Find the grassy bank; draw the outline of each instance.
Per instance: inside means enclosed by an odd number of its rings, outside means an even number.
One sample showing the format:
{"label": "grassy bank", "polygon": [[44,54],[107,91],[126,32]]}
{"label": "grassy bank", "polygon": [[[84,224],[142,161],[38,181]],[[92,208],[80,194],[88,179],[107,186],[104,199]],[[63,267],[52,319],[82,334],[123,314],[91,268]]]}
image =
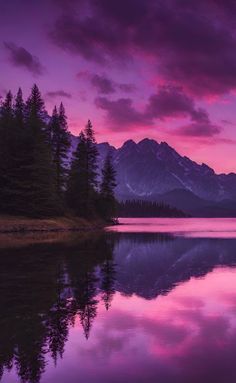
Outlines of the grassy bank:
{"label": "grassy bank", "polygon": [[45,219],[39,219],[23,217],[9,216],[0,216],[0,233],[18,233],[49,232],[55,232],[78,231],[85,232],[89,231],[98,230],[105,226],[105,222],[101,220],[97,220],[89,221],[81,218],[69,217],[60,217]]}

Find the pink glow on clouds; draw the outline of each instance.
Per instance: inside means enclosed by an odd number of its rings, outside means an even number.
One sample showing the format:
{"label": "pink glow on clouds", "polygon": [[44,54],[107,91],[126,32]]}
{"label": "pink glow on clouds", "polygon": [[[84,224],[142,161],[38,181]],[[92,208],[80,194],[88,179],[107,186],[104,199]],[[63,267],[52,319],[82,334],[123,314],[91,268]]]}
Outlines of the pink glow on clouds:
{"label": "pink glow on clouds", "polygon": [[[235,112],[236,97],[235,96],[234,53],[236,49],[230,49],[233,41],[228,39],[227,28],[231,28],[230,15],[226,10],[211,9],[211,1],[204,2],[206,22],[201,17],[202,8],[188,9],[189,22],[185,23],[185,14],[173,4],[167,10],[162,3],[163,12],[169,23],[163,21],[150,4],[148,9],[146,1],[140,1],[140,6],[130,13],[131,0],[125,4],[126,12],[122,12],[122,2],[115,6],[120,9],[112,9],[106,1],[99,3],[100,10],[99,17],[95,14],[95,24],[99,23],[98,30],[103,25],[111,26],[109,35],[91,33],[87,26],[82,29],[84,45],[79,45],[76,35],[81,33],[79,18],[73,2],[67,4],[68,15],[65,17],[63,0],[58,3],[54,1],[42,1],[40,5],[23,0],[20,5],[18,0],[0,5],[0,34],[2,42],[0,46],[1,57],[0,66],[2,77],[0,83],[0,96],[10,89],[15,93],[18,87],[22,86],[25,96],[29,95],[30,88],[34,82],[38,84],[44,96],[49,92],[62,91],[72,96],[70,98],[62,97],[47,98],[46,105],[50,113],[55,103],[64,102],[67,111],[69,127],[73,134],[78,134],[90,117],[97,132],[97,141],[107,141],[116,146],[121,146],[126,139],[138,140],[148,137],[167,142],[180,152],[199,162],[206,162],[218,172],[236,171],[235,150],[236,133],[235,128],[236,121]],[[208,136],[202,137],[202,126],[199,135],[177,134],[176,129],[191,124],[191,118],[185,114],[177,113],[172,116],[153,117],[141,122],[151,95],[157,94],[159,88],[167,84],[173,86],[178,85],[193,102],[196,108],[202,107],[209,116],[209,124],[219,126],[221,131],[208,128]],[[127,117],[125,124],[109,120],[109,111],[98,107],[95,101],[98,97],[102,97],[112,103],[120,99],[129,99],[132,104],[132,114]],[[45,70],[40,76],[21,65],[12,63],[11,53],[3,43],[13,42],[16,47],[22,47],[39,60]],[[91,84],[91,80],[94,75],[106,77],[116,87],[113,93],[103,94]],[[184,35],[180,39],[176,32],[175,17],[178,13],[182,29],[177,30]],[[108,61],[101,64],[94,56],[95,52]],[[218,58],[221,51],[224,65],[218,60],[214,60],[215,50]],[[220,24],[219,32],[215,30],[215,16]],[[62,25],[58,30],[56,22],[63,19]],[[133,90],[128,87],[122,89],[122,85],[133,85]],[[70,20],[69,29],[66,23],[66,17]],[[201,21],[201,28],[194,29]],[[130,16],[131,19],[127,28],[127,20]],[[54,39],[50,34],[54,29]],[[192,65],[187,66],[188,59]],[[230,20],[226,24],[226,16]],[[220,39],[218,33],[223,34]],[[93,8],[92,13],[97,11]]]}

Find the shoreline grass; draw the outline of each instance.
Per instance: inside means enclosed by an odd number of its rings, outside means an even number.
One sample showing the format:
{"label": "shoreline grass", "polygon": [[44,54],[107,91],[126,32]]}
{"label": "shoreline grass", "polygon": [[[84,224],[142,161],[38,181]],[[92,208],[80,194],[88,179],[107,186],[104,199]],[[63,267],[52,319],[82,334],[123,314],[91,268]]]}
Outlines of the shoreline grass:
{"label": "shoreline grass", "polygon": [[90,231],[100,229],[102,229],[106,224],[103,220],[96,219],[89,221],[85,219],[81,218],[73,217],[66,217],[44,218],[31,218],[20,216],[0,216],[0,233],[4,234],[9,233],[19,233],[42,232],[53,232],[76,231]]}

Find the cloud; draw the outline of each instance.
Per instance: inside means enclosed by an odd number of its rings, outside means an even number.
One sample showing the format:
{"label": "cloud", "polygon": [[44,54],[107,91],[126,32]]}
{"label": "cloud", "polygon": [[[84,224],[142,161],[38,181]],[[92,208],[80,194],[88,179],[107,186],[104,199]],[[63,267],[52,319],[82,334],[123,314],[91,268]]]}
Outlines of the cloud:
{"label": "cloud", "polygon": [[55,91],[50,91],[46,93],[46,96],[50,98],[64,97],[65,98],[70,98],[73,96],[70,93],[66,92],[63,90],[59,90]]}
{"label": "cloud", "polygon": [[108,94],[115,93],[117,89],[118,89],[123,92],[127,93],[131,93],[136,89],[134,84],[120,84],[110,79],[104,75],[93,74],[95,75],[91,75],[91,84],[96,88],[99,93],[104,94]]}
{"label": "cloud", "polygon": [[228,125],[233,126],[236,125],[232,122],[228,120],[224,119],[221,120],[222,123]]}
{"label": "cloud", "polygon": [[100,76],[96,74],[93,74],[91,78],[91,84],[97,89],[99,93],[106,94],[110,94],[115,92],[115,86],[114,82],[103,75]]}
{"label": "cloud", "polygon": [[127,84],[123,83],[121,84],[114,81],[103,75],[94,74],[90,76],[90,78],[91,84],[97,89],[98,93],[103,94],[110,94],[114,93],[118,90],[119,90],[125,93],[131,93],[136,89],[134,85],[129,83]]}
{"label": "cloud", "polygon": [[126,93],[131,93],[135,91],[136,90],[136,86],[135,85],[130,83],[131,84],[120,84],[118,85],[121,91],[125,92]]}
{"label": "cloud", "polygon": [[211,122],[201,123],[200,121],[199,123],[195,122],[176,129],[174,131],[175,134],[183,136],[202,137],[211,137],[221,133],[222,129],[220,126],[212,124]]}
{"label": "cloud", "polygon": [[81,12],[81,7],[74,7],[73,11],[61,15],[54,24],[50,33],[50,37],[56,45],[69,52],[81,55],[86,59],[104,64],[108,61],[114,65],[120,58],[133,61],[138,60],[141,56],[145,61],[145,56],[151,57],[158,76],[162,76],[165,81],[169,81],[182,86],[190,92],[199,96],[217,94],[222,94],[236,88],[236,39],[233,20],[236,13],[236,7],[233,1],[225,2],[221,0],[201,0],[197,2],[182,0],[124,0],[115,3],[107,0],[96,1],[92,0],[86,0],[86,12]]}
{"label": "cloud", "polygon": [[116,129],[118,126],[120,130],[125,129],[132,126],[148,125],[152,124],[152,120],[144,113],[140,112],[134,108],[133,104],[131,99],[127,98],[121,98],[115,101],[111,101],[104,97],[98,97],[95,101],[96,106],[101,109],[105,110],[107,112],[106,119],[110,125],[112,129],[113,125]]}
{"label": "cloud", "polygon": [[201,121],[208,122],[208,116],[206,111],[202,109],[197,109],[195,106],[194,100],[183,92],[181,88],[173,86],[161,86],[156,94],[151,95],[147,107],[146,112],[149,116],[153,118],[164,119],[168,117],[173,117],[177,118],[188,117],[195,121]]}
{"label": "cloud", "polygon": [[102,63],[106,61],[106,55],[110,53],[113,46],[114,50],[114,55],[122,55],[122,40],[120,34],[119,29],[107,25],[93,16],[84,18],[76,18],[72,13],[64,15],[57,20],[49,35],[55,44],[67,51],[82,55],[85,59]]}
{"label": "cloud", "polygon": [[99,94],[112,94],[116,92],[118,90],[125,93],[131,93],[135,91],[136,89],[135,85],[130,83],[119,83],[114,81],[108,77],[104,74],[92,74],[87,71],[81,71],[76,74],[77,79],[82,80],[89,80],[92,85],[96,89]]}
{"label": "cloud", "polygon": [[104,110],[107,112],[106,117],[107,122],[121,129],[130,125],[136,125],[140,126],[147,125],[153,125],[156,120],[167,120],[170,118],[187,118],[190,122],[183,126],[174,130],[174,134],[196,137],[211,137],[218,134],[223,130],[220,126],[213,124],[210,120],[207,112],[201,108],[197,108],[193,99],[185,94],[181,88],[170,86],[161,86],[157,92],[149,97],[148,101],[143,111],[139,111],[134,107],[131,98],[122,98],[112,101],[105,97],[98,97],[95,101],[95,105],[99,108]]}
{"label": "cloud", "polygon": [[42,65],[37,57],[32,55],[31,53],[24,48],[18,46],[11,42],[4,42],[4,45],[9,54],[9,58],[13,65],[18,67],[22,67],[26,69],[35,75],[41,75],[45,72],[45,68]]}
{"label": "cloud", "polygon": [[209,118],[207,111],[202,108],[197,108],[193,99],[184,93],[182,89],[178,87],[168,86],[161,86],[157,93],[150,96],[146,109],[146,115],[153,119],[157,118],[164,121],[167,118],[189,118],[192,122],[174,130],[175,134],[186,136],[199,137],[211,137],[218,134],[222,131],[221,127],[212,123]]}

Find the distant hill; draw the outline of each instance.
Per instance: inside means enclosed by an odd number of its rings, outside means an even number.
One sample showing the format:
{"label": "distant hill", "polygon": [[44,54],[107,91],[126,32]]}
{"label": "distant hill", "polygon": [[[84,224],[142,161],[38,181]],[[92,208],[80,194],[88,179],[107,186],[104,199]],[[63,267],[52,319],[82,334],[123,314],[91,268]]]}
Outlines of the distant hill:
{"label": "distant hill", "polygon": [[119,202],[118,207],[118,216],[121,217],[176,217],[181,218],[186,217],[186,213],[185,215],[184,212],[169,205],[161,202],[160,203],[151,201],[141,200],[128,200]]}
{"label": "distant hill", "polygon": [[[194,216],[227,217],[236,216],[236,173],[224,174],[216,174],[213,169],[205,164],[198,164],[187,157],[179,155],[174,149],[164,142],[159,143],[154,140],[148,139],[144,139],[138,143],[131,140],[126,141],[123,146],[117,149],[107,143],[98,144],[98,148],[100,156],[100,161],[99,166],[102,166],[105,157],[109,150],[112,153],[117,176],[118,185],[116,189],[116,195],[119,200],[146,200],[166,203],[183,211]],[[72,135],[72,146],[75,147],[78,139]]]}
{"label": "distant hill", "polygon": [[191,215],[195,217],[236,217],[236,201],[232,200],[211,201],[202,199],[197,196],[193,193],[187,190],[181,189],[176,189],[174,190],[163,194],[157,197],[157,201],[174,206],[178,209],[182,210],[186,213]]}

